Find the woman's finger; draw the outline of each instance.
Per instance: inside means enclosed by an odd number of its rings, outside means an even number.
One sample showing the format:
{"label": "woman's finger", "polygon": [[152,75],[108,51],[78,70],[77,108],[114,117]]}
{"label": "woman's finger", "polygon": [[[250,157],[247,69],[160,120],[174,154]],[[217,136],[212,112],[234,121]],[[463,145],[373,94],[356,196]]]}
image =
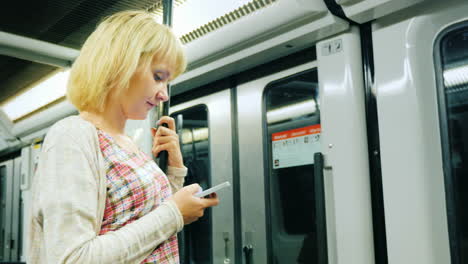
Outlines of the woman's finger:
{"label": "woman's finger", "polygon": [[161,126],[160,125],[157,129],[157,131],[155,135],[156,136],[164,136],[173,135],[177,135],[177,133],[175,131],[165,127]]}
{"label": "woman's finger", "polygon": [[163,144],[173,141],[178,142],[179,140],[178,136],[176,135],[174,136],[164,136],[158,137],[154,139],[154,144]]}
{"label": "woman's finger", "polygon": [[174,141],[179,142],[179,138],[178,134],[174,133],[175,134],[167,135],[160,135],[156,134],[153,138],[153,146],[155,146],[159,144],[163,144],[173,140]]}
{"label": "woman's finger", "polygon": [[152,151],[154,156],[156,156],[156,158],[161,151],[166,151],[170,152],[175,149],[177,149],[177,146],[175,142],[174,141],[170,141],[170,142],[163,144],[158,144],[158,145],[153,147]]}
{"label": "woman's finger", "polygon": [[167,124],[169,129],[175,131],[176,131],[175,121],[174,118],[168,116],[164,116],[159,119],[158,124],[160,127],[163,124]]}
{"label": "woman's finger", "polygon": [[219,204],[219,199],[216,195],[215,197],[206,198],[202,199],[203,205],[205,208],[215,206]]}

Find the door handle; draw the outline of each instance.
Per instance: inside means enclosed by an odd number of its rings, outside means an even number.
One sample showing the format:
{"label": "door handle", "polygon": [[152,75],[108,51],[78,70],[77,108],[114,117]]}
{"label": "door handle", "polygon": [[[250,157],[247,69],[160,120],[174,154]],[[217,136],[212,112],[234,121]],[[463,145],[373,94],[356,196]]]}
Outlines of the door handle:
{"label": "door handle", "polygon": [[252,264],[252,260],[253,246],[249,244],[249,245],[244,246],[243,249],[244,254],[245,258],[245,264]]}
{"label": "door handle", "polygon": [[5,243],[5,247],[6,249],[10,249],[12,244],[11,233],[9,232],[7,232]]}
{"label": "door handle", "polygon": [[223,232],[224,248],[224,259],[223,264],[230,264],[231,262],[230,258],[229,257],[229,232]]}

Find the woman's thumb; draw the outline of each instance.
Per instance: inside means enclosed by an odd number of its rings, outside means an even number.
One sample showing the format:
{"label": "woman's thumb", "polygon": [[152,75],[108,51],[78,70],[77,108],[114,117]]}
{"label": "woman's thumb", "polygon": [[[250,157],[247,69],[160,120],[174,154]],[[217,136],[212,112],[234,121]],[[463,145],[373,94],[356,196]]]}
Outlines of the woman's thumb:
{"label": "woman's thumb", "polygon": [[198,193],[198,192],[202,191],[202,189],[199,184],[195,183],[190,185],[189,185],[186,187],[188,191],[192,194]]}

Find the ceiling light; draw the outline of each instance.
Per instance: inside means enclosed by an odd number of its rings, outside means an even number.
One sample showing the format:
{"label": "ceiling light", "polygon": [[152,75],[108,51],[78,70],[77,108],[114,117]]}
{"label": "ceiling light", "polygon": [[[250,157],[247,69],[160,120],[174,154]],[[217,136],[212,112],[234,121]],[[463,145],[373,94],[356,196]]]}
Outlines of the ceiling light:
{"label": "ceiling light", "polygon": [[[187,0],[177,2],[173,10],[173,30],[176,35],[180,37],[228,13],[233,11],[242,6],[253,1],[251,0],[202,0]],[[162,16],[158,13],[155,18],[160,24],[162,21]]]}
{"label": "ceiling light", "polygon": [[19,95],[14,97],[6,103],[1,106],[1,108],[10,119],[10,120],[15,121],[65,96],[67,83],[69,74],[69,70],[56,73],[56,74],[51,77]]}

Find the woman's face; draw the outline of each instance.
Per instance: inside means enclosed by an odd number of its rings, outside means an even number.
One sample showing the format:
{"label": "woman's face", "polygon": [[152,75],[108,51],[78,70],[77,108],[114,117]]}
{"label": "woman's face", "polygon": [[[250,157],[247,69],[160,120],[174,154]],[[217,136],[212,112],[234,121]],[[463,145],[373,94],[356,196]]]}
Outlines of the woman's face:
{"label": "woman's face", "polygon": [[120,101],[120,104],[127,119],[142,120],[146,119],[149,110],[158,105],[160,101],[164,102],[169,99],[167,88],[168,82],[173,71],[165,61],[154,59],[148,67],[140,67],[131,77],[128,91],[124,93]]}

